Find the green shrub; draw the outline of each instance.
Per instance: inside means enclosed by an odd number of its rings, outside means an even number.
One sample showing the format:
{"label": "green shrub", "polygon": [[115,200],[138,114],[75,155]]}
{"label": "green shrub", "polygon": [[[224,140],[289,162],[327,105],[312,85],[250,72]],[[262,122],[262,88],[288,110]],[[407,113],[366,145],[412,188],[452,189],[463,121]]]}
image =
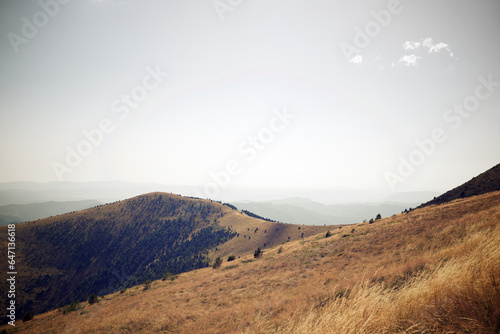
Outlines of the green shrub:
{"label": "green shrub", "polygon": [[151,280],[147,280],[144,284],[144,290],[147,290],[151,288],[151,284],[152,284]]}
{"label": "green shrub", "polygon": [[234,255],[230,255],[227,260],[229,262],[234,261],[235,260],[235,256]]}
{"label": "green shrub", "polygon": [[328,230],[326,233],[325,238],[328,238],[332,236],[332,233]]}

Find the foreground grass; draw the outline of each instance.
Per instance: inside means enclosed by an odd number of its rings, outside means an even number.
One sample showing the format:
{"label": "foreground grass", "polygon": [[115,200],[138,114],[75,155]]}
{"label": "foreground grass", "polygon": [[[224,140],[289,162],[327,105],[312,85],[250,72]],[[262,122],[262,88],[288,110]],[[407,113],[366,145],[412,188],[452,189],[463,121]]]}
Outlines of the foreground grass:
{"label": "foreground grass", "polygon": [[217,271],[209,268],[183,274],[173,281],[156,281],[148,291],[140,287],[107,296],[98,303],[64,315],[58,310],[39,315],[29,322],[18,322],[15,331],[30,333],[272,333],[498,333],[500,329],[500,191],[433,207],[425,208],[377,221],[373,224],[366,223],[335,230],[330,238],[320,236],[286,244],[265,252],[263,257],[255,261],[250,257],[223,264]]}
{"label": "foreground grass", "polygon": [[473,232],[458,244],[434,255],[436,260],[441,259],[432,269],[424,270],[408,278],[402,285],[390,287],[383,282],[372,283],[364,282],[353,287],[348,296],[334,296],[324,305],[309,307],[286,323],[277,323],[267,318],[261,318],[254,331],[265,333],[493,333],[500,333],[500,241],[500,230],[497,225],[490,228]]}

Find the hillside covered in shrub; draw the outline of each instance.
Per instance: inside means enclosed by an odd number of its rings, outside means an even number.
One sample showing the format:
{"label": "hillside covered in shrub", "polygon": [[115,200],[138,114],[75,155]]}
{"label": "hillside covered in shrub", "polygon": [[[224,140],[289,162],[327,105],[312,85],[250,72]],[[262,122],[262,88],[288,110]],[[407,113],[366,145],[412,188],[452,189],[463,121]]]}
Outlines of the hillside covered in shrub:
{"label": "hillside covered in shrub", "polygon": [[149,279],[159,279],[167,272],[175,274],[209,266],[210,260],[208,254],[210,250],[232,238],[237,234],[229,228],[219,226],[218,221],[224,214],[220,206],[207,201],[191,200],[167,194],[149,194],[121,202],[100,206],[84,211],[17,225],[16,229],[18,256],[19,288],[22,292],[17,299],[20,314],[30,311],[38,313],[76,301],[85,300],[92,294],[102,295],[139,284]]}

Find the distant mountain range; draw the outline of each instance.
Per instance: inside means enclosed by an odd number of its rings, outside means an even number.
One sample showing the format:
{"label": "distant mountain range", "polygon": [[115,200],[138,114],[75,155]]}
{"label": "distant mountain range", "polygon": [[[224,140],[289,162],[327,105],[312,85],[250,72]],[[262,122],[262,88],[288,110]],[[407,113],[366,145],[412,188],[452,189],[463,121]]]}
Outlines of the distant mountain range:
{"label": "distant mountain range", "polygon": [[106,181],[101,182],[50,182],[46,183],[24,182],[18,182],[0,183],[0,205],[40,203],[54,201],[62,202],[87,200],[91,199],[106,203],[112,202],[151,192],[164,190],[165,186],[150,184],[138,184],[122,182]]}
{"label": "distant mountain range", "polygon": [[[155,184],[138,184],[114,181],[81,183],[75,182],[52,182],[46,183],[20,182],[0,183],[0,225],[39,219],[74,211],[82,210],[103,203],[108,203],[126,199],[143,194],[157,191],[181,194],[188,196],[193,193],[193,187],[181,186],[170,186]],[[366,203],[353,203],[328,205],[305,198],[290,198],[279,200],[257,201],[243,201],[233,202],[238,208],[251,211],[261,216],[286,223],[312,225],[350,224],[374,217],[379,213],[384,216],[392,215],[425,202],[440,194],[432,192],[409,192],[393,194],[382,202]],[[252,198],[256,196],[278,196],[288,193],[283,191],[267,192],[254,189],[247,193]],[[241,197],[246,192],[241,189],[229,191],[230,196]],[[348,201],[350,197],[363,196],[359,193],[347,191],[343,201]],[[338,191],[332,191],[331,196],[340,200]],[[325,191],[320,196],[327,196]],[[312,195],[320,193],[305,193]]]}
{"label": "distant mountain range", "polygon": [[279,200],[261,202],[241,201],[231,203],[240,209],[245,209],[264,217],[286,223],[312,225],[325,225],[348,224],[357,223],[374,218],[379,214],[384,217],[400,213],[406,209],[420,205],[424,200],[418,202],[418,198],[427,200],[438,194],[431,192],[420,192],[418,193],[400,193],[388,198],[386,202],[372,203],[360,203],[327,205],[304,198],[290,198]]}
{"label": "distant mountain range", "polygon": [[94,200],[83,200],[81,201],[76,201],[58,202],[54,201],[42,203],[18,204],[11,204],[0,206],[0,225],[35,220],[52,216],[54,216],[70,212],[83,210],[102,204],[101,202]]}

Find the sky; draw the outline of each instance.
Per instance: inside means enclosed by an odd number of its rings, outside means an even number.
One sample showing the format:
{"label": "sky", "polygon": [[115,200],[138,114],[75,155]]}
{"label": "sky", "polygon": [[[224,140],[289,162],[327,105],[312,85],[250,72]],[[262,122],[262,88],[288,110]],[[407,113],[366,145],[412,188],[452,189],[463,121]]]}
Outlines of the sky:
{"label": "sky", "polygon": [[361,191],[390,193],[426,190],[443,192],[500,163],[500,37],[500,2],[496,0],[393,0],[387,1],[267,0],[80,0],[0,1],[0,182],[101,181],[109,180],[189,186],[200,197],[219,198],[232,189],[257,189],[301,191]]}

